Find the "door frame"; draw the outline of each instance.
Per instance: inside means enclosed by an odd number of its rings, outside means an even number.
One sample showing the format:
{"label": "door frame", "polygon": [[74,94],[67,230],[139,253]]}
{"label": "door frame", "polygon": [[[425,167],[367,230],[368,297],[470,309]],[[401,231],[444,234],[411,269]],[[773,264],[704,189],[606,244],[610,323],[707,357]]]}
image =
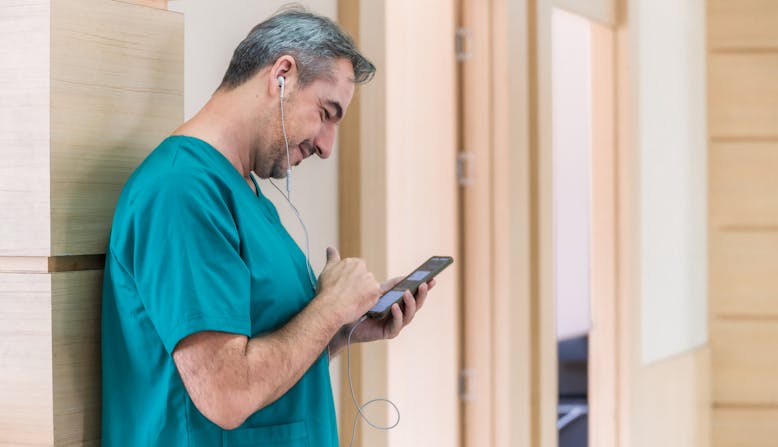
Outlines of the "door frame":
{"label": "door frame", "polygon": [[[617,289],[617,238],[616,105],[615,27],[618,21],[617,0],[460,0],[460,25],[468,30],[468,58],[460,64],[460,145],[468,160],[473,160],[468,180],[461,192],[462,228],[461,258],[469,262],[463,270],[462,297],[463,320],[462,367],[470,383],[468,389],[469,400],[462,402],[464,447],[486,445],[503,446],[526,445],[548,447],[557,446],[557,374],[553,253],[551,102],[551,14],[556,6],[603,24],[593,29],[594,89],[605,98],[593,112],[604,118],[593,122],[593,138],[605,149],[596,155],[597,173],[604,180],[593,186],[604,199],[593,202],[601,219],[593,222],[592,246],[601,242],[603,249],[593,252],[593,292],[602,298],[593,304],[592,314],[596,327],[589,342],[596,366],[590,376],[590,386],[598,395],[591,407],[594,446],[617,445],[618,425],[613,422],[618,413],[618,368],[619,363]],[[611,64],[600,64],[606,57]]]}

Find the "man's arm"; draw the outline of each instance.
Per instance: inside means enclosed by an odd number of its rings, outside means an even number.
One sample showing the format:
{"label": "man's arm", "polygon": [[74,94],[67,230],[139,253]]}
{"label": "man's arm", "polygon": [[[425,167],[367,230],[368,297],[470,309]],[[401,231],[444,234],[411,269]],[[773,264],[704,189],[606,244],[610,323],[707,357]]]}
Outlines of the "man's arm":
{"label": "man's arm", "polygon": [[259,337],[248,338],[242,335],[218,332],[199,332],[184,338],[173,351],[173,358],[187,391],[198,410],[210,420],[225,429],[232,429],[241,425],[250,415],[279,398],[297,382],[323,351],[340,327],[362,315],[373,306],[379,296],[379,286],[362,261],[354,259],[340,260],[336,250],[329,248],[327,264],[320,278],[319,293],[306,308],[279,330]]}

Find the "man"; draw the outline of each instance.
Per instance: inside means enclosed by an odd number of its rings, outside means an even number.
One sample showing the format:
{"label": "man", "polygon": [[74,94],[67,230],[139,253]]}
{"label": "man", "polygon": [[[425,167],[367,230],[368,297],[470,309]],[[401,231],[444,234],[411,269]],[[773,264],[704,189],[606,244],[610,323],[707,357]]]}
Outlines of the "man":
{"label": "man", "polygon": [[[289,168],[314,154],[325,159],[331,154],[336,128],[347,109],[356,84],[370,80],[376,68],[355,49],[352,41],[330,20],[298,10],[286,10],[257,25],[237,48],[220,87],[195,117],[185,123],[155,149],[129,179],[118,202],[106,259],[103,305],[103,446],[214,446],[218,445],[337,446],[337,433],[327,360],[341,349],[351,328],[397,280],[379,285],[360,259],[341,259],[334,248],[327,249],[327,264],[316,284],[309,278],[306,258],[281,225],[274,206],[263,196],[250,172],[261,178],[283,178]],[[403,309],[396,305],[386,321],[367,320],[355,330],[352,341],[360,342],[395,337],[423,304],[430,284],[421,286],[415,300],[406,292]]]}

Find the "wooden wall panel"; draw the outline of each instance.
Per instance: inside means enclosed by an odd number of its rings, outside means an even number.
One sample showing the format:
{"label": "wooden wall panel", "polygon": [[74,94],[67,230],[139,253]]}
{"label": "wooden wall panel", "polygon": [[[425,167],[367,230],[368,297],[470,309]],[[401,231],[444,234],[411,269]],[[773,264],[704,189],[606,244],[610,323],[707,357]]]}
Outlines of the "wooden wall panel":
{"label": "wooden wall panel", "polygon": [[101,418],[100,414],[101,402],[100,329],[102,280],[103,270],[85,271],[52,274],[51,313],[52,317],[53,385],[53,407],[54,437],[56,445],[99,444]]}
{"label": "wooden wall panel", "polygon": [[751,231],[747,232],[732,232],[712,230],[710,242],[710,311],[712,316],[732,316],[762,318],[768,316],[778,318],[778,232]]}
{"label": "wooden wall panel", "polygon": [[715,374],[713,380],[713,395],[715,404],[760,405],[778,405],[778,383],[775,379],[775,375],[778,370],[778,352],[775,348],[775,342],[778,338],[778,319],[728,319],[718,318],[711,331],[711,339],[715,348],[712,359],[712,363]]}
{"label": "wooden wall panel", "polygon": [[778,209],[776,171],[778,165],[778,4],[774,0],[708,0],[708,37],[709,59],[708,82],[710,154],[709,179],[710,326],[712,354],[713,447],[750,447],[774,445],[778,432],[775,421],[778,416],[778,389],[774,379],[778,358],[773,345],[778,333]]}
{"label": "wooden wall panel", "polygon": [[708,0],[708,10],[709,44],[712,49],[717,50],[736,48],[760,49],[767,47],[778,48],[778,27],[776,23],[778,16],[778,3],[774,0]]}
{"label": "wooden wall panel", "polygon": [[[750,141],[724,142],[714,141],[710,146],[710,166],[709,170],[710,200],[710,220],[714,227],[734,228],[753,227],[761,228],[772,227],[778,230],[778,175],[778,141]],[[778,86],[778,76],[776,76],[776,86]]]}
{"label": "wooden wall panel", "polygon": [[115,202],[130,173],[150,151],[183,120],[183,16],[177,13],[108,0],[62,0],[53,4],[52,75],[52,121],[51,222],[53,255],[104,253]]}
{"label": "wooden wall panel", "polygon": [[49,254],[49,82],[50,0],[4,0],[0,5],[0,84],[0,200],[3,209],[0,215],[0,256],[40,256]]}
{"label": "wooden wall panel", "polygon": [[139,5],[144,6],[161,9],[168,9],[168,0],[115,0]]}
{"label": "wooden wall panel", "polygon": [[710,135],[714,138],[726,137],[757,138],[778,138],[778,62],[778,52],[738,53],[712,53],[709,57],[709,117]]}
{"label": "wooden wall panel", "polygon": [[[388,218],[384,242],[387,251],[382,255],[388,276],[403,274],[434,253],[457,254],[457,182],[454,168],[456,160],[456,118],[454,26],[454,3],[448,0],[428,2],[390,0],[385,2],[385,52],[384,66],[378,65],[378,70],[384,72],[386,102],[382,114],[386,134],[384,159],[379,168],[386,172],[369,179],[386,191],[383,205]],[[444,447],[460,447],[458,399],[456,394],[459,360],[458,261],[437,277],[437,286],[423,309],[401,336],[386,345],[387,393],[400,404],[404,420],[397,428],[388,433],[365,429],[387,439],[387,447],[416,445]],[[363,128],[363,159],[374,141],[374,127]],[[408,166],[438,166],[427,170],[424,175],[409,175]],[[367,112],[366,98],[368,89],[379,85],[367,84],[362,91],[362,113]],[[364,446],[378,447],[365,432]],[[363,190],[363,200],[373,200],[373,196]],[[372,374],[376,368],[370,364],[364,375]],[[368,394],[381,394],[381,390],[373,388]],[[390,181],[377,183],[382,174]],[[395,216],[413,216],[413,219],[396,219]],[[369,35],[362,30],[363,43]],[[412,71],[406,70],[407,65],[417,67]],[[375,258],[366,258],[370,266]],[[363,123],[368,124],[368,118],[363,115]],[[393,412],[386,410],[390,421]],[[434,82],[417,82],[428,78]],[[423,51],[417,42],[424,42]],[[371,172],[363,169],[363,176]],[[363,203],[363,211],[370,209]]]}
{"label": "wooden wall panel", "polygon": [[775,422],[778,418],[778,408],[716,408],[713,412],[713,447],[761,447],[772,446],[776,444]]}
{"label": "wooden wall panel", "polygon": [[53,406],[52,392],[51,319],[51,283],[49,274],[32,274],[0,273],[0,356],[0,444],[13,445],[25,444],[38,445],[52,445],[53,437],[52,410]]}

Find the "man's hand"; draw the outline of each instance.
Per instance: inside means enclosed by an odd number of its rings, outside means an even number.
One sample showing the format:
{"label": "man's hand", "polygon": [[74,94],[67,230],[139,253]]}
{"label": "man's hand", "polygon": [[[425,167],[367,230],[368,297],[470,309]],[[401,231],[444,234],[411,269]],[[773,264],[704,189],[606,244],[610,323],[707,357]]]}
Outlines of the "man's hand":
{"label": "man's hand", "polygon": [[[424,305],[429,290],[433,288],[436,283],[434,279],[426,283],[420,284],[415,299],[409,290],[403,294],[403,308],[397,303],[392,305],[390,317],[379,320],[369,318],[360,324],[357,320],[351,323],[344,325],[330,345],[331,355],[333,355],[346,344],[348,336],[354,326],[359,325],[352,335],[351,343],[366,342],[383,339],[391,339],[397,337],[404,327],[411,323],[416,313]],[[386,281],[381,286],[381,295],[391,289],[404,278],[397,277]]]}
{"label": "man's hand", "polygon": [[353,321],[359,318],[374,306],[381,294],[381,288],[372,273],[368,272],[364,260],[353,258],[349,258],[341,260],[338,251],[332,247],[327,247],[327,262],[319,278],[318,299],[322,300],[340,318],[341,324]]}

